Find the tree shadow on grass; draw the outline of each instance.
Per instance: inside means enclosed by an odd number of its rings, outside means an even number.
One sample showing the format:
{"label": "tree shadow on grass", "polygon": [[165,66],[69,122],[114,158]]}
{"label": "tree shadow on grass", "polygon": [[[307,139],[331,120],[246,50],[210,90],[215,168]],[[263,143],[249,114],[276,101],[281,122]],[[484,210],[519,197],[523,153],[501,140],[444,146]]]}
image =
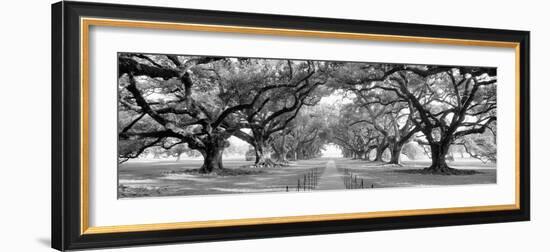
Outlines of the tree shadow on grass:
{"label": "tree shadow on grass", "polygon": [[184,174],[202,176],[214,177],[225,176],[232,176],[253,175],[262,174],[266,172],[264,170],[250,169],[240,169],[236,168],[238,169],[224,169],[216,170],[210,173],[204,173],[199,169],[189,169],[181,171],[174,171],[168,172],[166,173],[173,174]]}
{"label": "tree shadow on grass", "polygon": [[411,169],[395,170],[392,172],[399,173],[411,174],[432,175],[471,175],[482,174],[484,173],[476,170],[456,169],[449,169],[449,171],[443,172],[435,172],[426,168],[422,168],[424,169]]}

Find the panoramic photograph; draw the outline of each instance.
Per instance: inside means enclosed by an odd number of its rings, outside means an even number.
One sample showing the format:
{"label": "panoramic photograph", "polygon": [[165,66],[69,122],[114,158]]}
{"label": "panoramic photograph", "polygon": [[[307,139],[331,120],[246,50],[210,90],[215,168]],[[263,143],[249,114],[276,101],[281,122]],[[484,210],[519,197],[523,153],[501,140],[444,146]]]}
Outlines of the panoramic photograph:
{"label": "panoramic photograph", "polygon": [[309,60],[305,59],[282,59],[119,52],[118,56],[118,199],[128,198],[249,193],[299,193],[323,190],[374,190],[382,188],[425,187],[490,184],[497,183],[497,68],[484,66],[463,66]]}

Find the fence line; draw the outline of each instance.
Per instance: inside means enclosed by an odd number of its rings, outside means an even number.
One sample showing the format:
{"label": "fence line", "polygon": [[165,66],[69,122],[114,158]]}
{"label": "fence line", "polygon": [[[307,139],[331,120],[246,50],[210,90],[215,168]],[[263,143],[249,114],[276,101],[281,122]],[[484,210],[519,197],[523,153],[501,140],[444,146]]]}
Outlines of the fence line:
{"label": "fence line", "polygon": [[368,181],[354,173],[348,168],[343,168],[343,178],[346,189],[357,189],[374,188],[374,184],[371,183],[369,186]]}
{"label": "fence line", "polygon": [[319,168],[311,168],[297,178],[297,182],[295,187],[292,187],[286,186],[286,190],[287,192],[292,191],[307,191],[314,190],[318,187],[319,179],[323,171],[323,169]]}

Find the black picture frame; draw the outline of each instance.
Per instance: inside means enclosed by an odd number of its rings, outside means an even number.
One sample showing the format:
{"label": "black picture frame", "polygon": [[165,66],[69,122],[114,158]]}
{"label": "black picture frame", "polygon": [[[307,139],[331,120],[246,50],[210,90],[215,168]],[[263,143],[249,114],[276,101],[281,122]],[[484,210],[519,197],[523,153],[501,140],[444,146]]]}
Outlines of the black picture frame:
{"label": "black picture frame", "polygon": [[[352,20],[215,11],[144,6],[73,2],[59,2],[52,5],[52,164],[52,217],[52,247],[59,250],[65,250],[165,243],[244,239],[338,233],[473,224],[520,221],[527,221],[530,217],[530,144],[529,42],[530,36],[528,31],[521,31],[385,22]],[[520,79],[519,98],[519,124],[520,128],[519,155],[519,209],[491,211],[387,217],[378,218],[299,222],[272,224],[228,226],[222,227],[108,233],[102,234],[81,234],[81,172],[79,168],[81,163],[81,114],[80,103],[81,99],[80,72],[80,17],[95,17],[134,20],[146,20],[162,22],[174,22],[287,29],[391,35],[472,40],[487,40],[519,43],[519,73]]]}

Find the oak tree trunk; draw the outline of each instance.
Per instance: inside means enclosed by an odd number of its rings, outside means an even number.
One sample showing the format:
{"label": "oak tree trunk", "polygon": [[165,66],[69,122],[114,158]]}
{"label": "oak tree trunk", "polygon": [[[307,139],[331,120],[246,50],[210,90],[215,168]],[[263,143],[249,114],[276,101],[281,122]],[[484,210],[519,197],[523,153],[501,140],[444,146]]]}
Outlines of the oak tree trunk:
{"label": "oak tree trunk", "polygon": [[222,159],[224,147],[221,147],[218,146],[214,147],[210,147],[206,150],[203,152],[204,160],[201,170],[202,173],[211,173],[211,172],[223,169],[223,166]]}
{"label": "oak tree trunk", "polygon": [[447,165],[446,160],[446,156],[450,146],[450,144],[448,143],[442,142],[444,143],[438,142],[440,143],[431,143],[430,145],[432,162],[431,166],[425,169],[431,173],[440,174],[448,174],[452,173],[454,169],[451,168]]}
{"label": "oak tree trunk", "polygon": [[200,170],[203,173],[211,173],[215,171],[221,170],[223,169],[223,165],[222,161],[223,153],[227,143],[225,139],[221,137],[216,136],[212,136],[210,140],[206,142],[206,148],[200,151],[204,158],[203,164]]}
{"label": "oak tree trunk", "polygon": [[400,157],[403,145],[404,144],[396,143],[392,145],[391,153],[390,164],[400,164]]}
{"label": "oak tree trunk", "polygon": [[281,148],[278,157],[277,156],[278,161],[284,164],[288,163],[287,162],[287,157],[288,151],[286,147],[286,135],[283,135],[282,139]]}
{"label": "oak tree trunk", "polygon": [[280,154],[279,156],[278,154],[278,161],[282,163],[286,163],[288,162],[287,157],[288,151],[285,149],[283,149],[281,153]]}
{"label": "oak tree trunk", "polygon": [[255,151],[256,156],[255,165],[257,167],[271,167],[275,165],[275,164],[276,163],[271,160],[271,154],[269,151],[268,146],[262,143],[258,143],[256,146]]}
{"label": "oak tree trunk", "polygon": [[387,147],[387,145],[379,145],[381,146],[377,147],[376,152],[375,161],[379,161],[381,162],[383,161],[382,158],[384,152]]}

